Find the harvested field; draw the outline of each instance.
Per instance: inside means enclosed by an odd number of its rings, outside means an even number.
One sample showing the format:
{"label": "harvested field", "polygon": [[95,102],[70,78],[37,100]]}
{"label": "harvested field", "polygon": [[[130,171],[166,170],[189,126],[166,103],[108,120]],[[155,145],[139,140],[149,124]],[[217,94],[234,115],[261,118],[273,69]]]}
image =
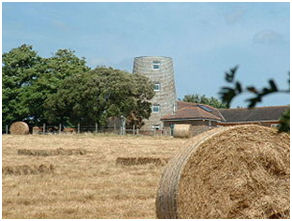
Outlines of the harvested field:
{"label": "harvested field", "polygon": [[48,165],[40,164],[42,165],[27,165],[11,166],[7,166],[2,168],[2,175],[25,175],[36,174],[47,173],[51,173],[54,171],[54,167],[52,164]]}
{"label": "harvested field", "polygon": [[[2,135],[2,162],[3,168],[25,165],[32,167],[36,165],[54,165],[53,173],[46,173],[19,175],[2,174],[2,217],[6,219],[71,219],[75,218],[82,219],[95,219],[100,218],[109,219],[122,218],[126,219],[137,218],[156,218],[155,209],[155,198],[163,166],[157,166],[153,163],[142,165],[127,166],[116,164],[116,158],[122,157],[169,158],[174,156],[176,152],[183,148],[187,139],[174,139],[170,137],[143,137],[107,135],[76,135],[62,135]],[[60,148],[65,150],[80,149],[85,150],[86,154],[40,156],[18,155],[17,149],[36,150],[55,150]]]}
{"label": "harvested field", "polygon": [[212,130],[193,138],[189,141],[186,149],[173,158],[164,171],[161,180],[156,202],[158,218],[201,219],[230,219],[234,218],[247,219],[290,218],[290,138],[288,134],[283,133],[279,134],[273,129],[259,126],[250,126],[240,126],[229,128],[219,128]]}
{"label": "harvested field", "polygon": [[159,166],[161,166],[166,165],[169,159],[169,158],[145,157],[118,157],[116,160],[116,164],[128,166],[139,165],[153,164]]}
{"label": "harvested field", "polygon": [[48,156],[65,155],[83,155],[87,153],[87,151],[83,149],[67,149],[60,148],[51,150],[47,149],[43,149],[45,150],[40,149],[36,150],[32,149],[18,149],[17,152],[18,155],[22,155],[37,156]]}

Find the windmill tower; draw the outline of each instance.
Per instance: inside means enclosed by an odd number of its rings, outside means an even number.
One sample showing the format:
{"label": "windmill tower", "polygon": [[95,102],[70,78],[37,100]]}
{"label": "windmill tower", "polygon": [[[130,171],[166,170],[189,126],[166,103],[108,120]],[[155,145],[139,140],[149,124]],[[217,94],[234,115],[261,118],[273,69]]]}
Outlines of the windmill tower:
{"label": "windmill tower", "polygon": [[175,87],[174,74],[173,63],[172,58],[168,57],[160,56],[143,56],[134,58],[134,62],[133,71],[134,74],[142,74],[147,76],[154,83],[154,87],[155,95],[151,100],[152,106],[152,112],[149,120],[145,120],[145,124],[142,128],[146,130],[155,129],[162,129],[163,126],[160,120],[161,117],[168,114],[172,114],[175,110],[176,106],[176,91]]}

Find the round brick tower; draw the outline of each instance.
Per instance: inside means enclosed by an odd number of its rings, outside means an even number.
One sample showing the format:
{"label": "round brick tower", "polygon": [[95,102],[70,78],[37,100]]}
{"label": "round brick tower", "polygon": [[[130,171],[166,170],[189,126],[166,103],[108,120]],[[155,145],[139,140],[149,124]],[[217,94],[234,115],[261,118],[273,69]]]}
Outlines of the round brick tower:
{"label": "round brick tower", "polygon": [[142,56],[134,58],[134,62],[133,71],[134,74],[142,74],[147,76],[154,83],[154,87],[155,95],[151,101],[152,105],[152,112],[149,120],[144,120],[145,124],[142,129],[148,130],[151,129],[162,129],[163,126],[160,120],[161,117],[168,114],[172,114],[175,110],[176,106],[176,91],[175,87],[174,74],[173,63],[172,58],[168,57],[160,56]]}

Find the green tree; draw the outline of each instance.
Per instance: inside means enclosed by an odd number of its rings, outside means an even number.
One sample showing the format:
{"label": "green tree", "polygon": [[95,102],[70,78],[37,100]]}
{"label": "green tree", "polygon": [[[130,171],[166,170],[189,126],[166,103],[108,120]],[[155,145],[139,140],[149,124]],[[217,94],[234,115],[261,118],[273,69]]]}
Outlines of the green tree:
{"label": "green tree", "polygon": [[22,105],[28,107],[29,116],[33,119],[33,123],[40,123],[47,122],[48,119],[45,117],[46,108],[45,104],[48,97],[53,94],[57,93],[57,91],[64,79],[75,74],[79,73],[83,73],[89,71],[84,58],[79,58],[75,55],[73,51],[65,49],[59,49],[52,57],[48,58],[42,59],[42,71],[26,90],[22,91]]}
{"label": "green tree", "polygon": [[[46,115],[50,121],[59,120],[66,120],[73,124],[80,122],[84,124],[93,124],[96,122],[100,125],[106,125],[107,120],[112,117],[119,117],[122,115],[129,119],[129,123],[133,123],[133,120],[148,118],[151,112],[151,105],[149,101],[154,95],[153,86],[149,79],[143,76],[130,74],[129,73],[111,68],[99,67],[91,71],[73,75],[65,79],[61,84],[56,94],[50,95],[46,103],[47,110]],[[135,117],[131,120],[134,115]]]}
{"label": "green tree", "polygon": [[41,64],[43,61],[41,57],[36,54],[38,53],[32,50],[32,46],[24,44],[17,48],[13,49],[7,53],[2,54],[2,126],[6,124],[10,124],[14,121],[21,120],[28,120],[27,118],[29,115],[29,109],[27,105],[23,105],[23,93],[31,86],[32,82],[36,80],[41,72],[43,71]]}
{"label": "green tree", "polygon": [[65,49],[60,49],[51,58],[42,58],[33,50],[31,45],[25,45],[15,48],[8,52],[3,54],[2,59],[2,109],[2,127],[6,124],[10,125],[14,121],[19,120],[34,124],[46,122],[47,120],[44,114],[46,112],[45,105],[48,96],[56,93],[62,81],[69,76],[79,73],[83,73],[91,70],[86,66],[84,58],[78,58],[73,51]]}
{"label": "green tree", "polygon": [[143,125],[143,119],[149,119],[152,110],[151,109],[152,104],[148,101],[150,100],[154,97],[155,93],[153,89],[153,82],[150,81],[146,76],[138,74],[130,74],[131,78],[133,82],[133,87],[131,91],[131,93],[134,99],[134,105],[131,110],[127,115],[127,123],[130,127],[134,125],[140,129]]}
{"label": "green tree", "polygon": [[206,104],[216,108],[227,108],[227,105],[224,104],[219,100],[213,97],[209,98],[204,95],[194,94],[184,95],[183,101],[188,102],[198,103],[202,104]]}
{"label": "green tree", "polygon": [[[221,97],[222,102],[229,107],[233,99],[239,95],[243,93],[247,93],[252,96],[246,100],[248,103],[248,107],[251,108],[255,107],[259,103],[261,102],[263,98],[270,94],[279,93],[290,93],[290,73],[288,73],[288,89],[279,89],[276,83],[273,79],[268,79],[268,86],[261,89],[259,89],[254,86],[243,86],[239,81],[235,80],[235,76],[239,66],[234,66],[236,67],[232,68],[227,72],[225,72],[225,78],[226,82],[230,84],[231,86],[222,87],[219,93]],[[283,113],[280,120],[279,132],[290,132],[290,109]]]}

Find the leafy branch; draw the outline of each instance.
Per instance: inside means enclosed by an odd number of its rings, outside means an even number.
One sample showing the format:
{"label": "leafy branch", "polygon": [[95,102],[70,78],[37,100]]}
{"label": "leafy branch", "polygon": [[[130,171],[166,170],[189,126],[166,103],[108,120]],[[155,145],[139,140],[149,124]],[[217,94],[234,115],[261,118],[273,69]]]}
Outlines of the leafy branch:
{"label": "leafy branch", "polygon": [[[289,85],[288,89],[279,89],[277,85],[273,79],[268,79],[268,86],[261,89],[259,89],[253,86],[248,86],[244,87],[239,81],[235,80],[235,76],[238,69],[238,64],[232,68],[227,72],[225,72],[225,79],[227,83],[231,84],[231,86],[226,86],[221,88],[219,92],[220,97],[223,103],[229,108],[232,101],[235,97],[241,94],[246,93],[250,93],[252,96],[244,101],[248,101],[248,108],[254,108],[257,104],[261,102],[264,97],[270,94],[277,93],[290,93],[290,73],[288,73],[288,85]],[[280,132],[284,131],[289,132],[290,130],[290,110],[289,110],[283,114],[280,120],[280,125],[279,130]]]}

